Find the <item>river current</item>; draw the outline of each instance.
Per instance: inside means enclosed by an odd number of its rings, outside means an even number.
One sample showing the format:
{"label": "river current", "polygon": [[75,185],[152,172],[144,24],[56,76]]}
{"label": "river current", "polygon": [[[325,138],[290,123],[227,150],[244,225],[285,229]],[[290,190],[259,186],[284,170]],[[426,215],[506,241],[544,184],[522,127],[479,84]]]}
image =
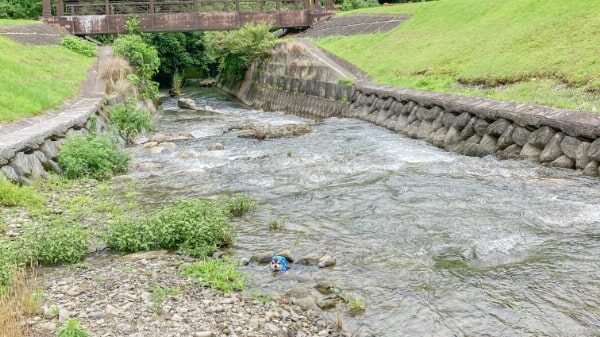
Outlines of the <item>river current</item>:
{"label": "river current", "polygon": [[[174,141],[177,146],[158,153],[139,145],[130,149],[134,162],[153,163],[154,169],[138,169],[116,181],[125,190],[129,181],[134,181],[142,191],[140,197],[146,204],[157,204],[197,196],[211,197],[225,193],[245,193],[258,201],[258,209],[237,222],[239,234],[232,252],[239,257],[287,248],[299,256],[317,252],[327,253],[337,258],[337,266],[325,269],[293,265],[286,276],[274,277],[265,266],[252,264],[243,268],[255,286],[264,292],[281,291],[314,284],[316,280],[329,279],[365,300],[366,311],[356,319],[342,313],[346,330],[358,336],[600,336],[600,179],[585,177],[574,171],[551,169],[530,162],[459,156],[359,120],[334,118],[317,120],[251,110],[216,89],[193,89],[188,94],[200,106],[209,105],[223,113],[179,110],[174,99],[165,100],[157,119],[157,132],[190,132],[195,138]],[[245,122],[261,122],[271,124],[305,123],[312,125],[313,132],[296,137],[261,140],[238,137],[229,127]],[[269,231],[266,224],[272,218],[285,224],[283,231]],[[225,151],[209,151],[208,147],[215,143],[223,143]]]}

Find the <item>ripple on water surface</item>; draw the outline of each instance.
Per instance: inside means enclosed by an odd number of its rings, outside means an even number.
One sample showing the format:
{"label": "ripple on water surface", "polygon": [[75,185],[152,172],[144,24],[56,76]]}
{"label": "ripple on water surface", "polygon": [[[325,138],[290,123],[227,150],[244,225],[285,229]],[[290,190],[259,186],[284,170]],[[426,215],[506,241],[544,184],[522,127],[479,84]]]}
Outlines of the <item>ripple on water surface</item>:
{"label": "ripple on water surface", "polygon": [[[532,163],[458,156],[361,121],[335,118],[317,121],[276,113],[266,113],[247,109],[216,90],[200,89],[192,94],[199,106],[209,105],[223,112],[215,114],[177,110],[175,100],[166,101],[157,122],[159,131],[190,132],[194,138],[174,141],[176,146],[156,155],[140,146],[131,149],[134,161],[155,163],[160,167],[153,170],[135,170],[127,177],[139,183],[144,192],[141,197],[147,203],[159,203],[194,196],[209,196],[227,192],[241,192],[251,195],[260,202],[259,210],[239,223],[238,254],[291,248],[297,255],[325,251],[337,257],[339,265],[327,270],[296,266],[278,281],[262,266],[249,266],[248,270],[254,282],[265,289],[290,289],[300,284],[309,285],[312,279],[330,278],[366,299],[367,311],[357,319],[347,318],[347,328],[364,336],[598,336],[600,332],[600,193],[598,180],[586,178],[575,172],[550,169]],[[310,123],[314,131],[303,136],[262,141],[238,137],[229,127],[246,122],[260,122],[272,124]],[[267,219],[282,219],[287,229],[279,232],[267,232]],[[224,143],[225,151],[208,151],[209,144]]]}

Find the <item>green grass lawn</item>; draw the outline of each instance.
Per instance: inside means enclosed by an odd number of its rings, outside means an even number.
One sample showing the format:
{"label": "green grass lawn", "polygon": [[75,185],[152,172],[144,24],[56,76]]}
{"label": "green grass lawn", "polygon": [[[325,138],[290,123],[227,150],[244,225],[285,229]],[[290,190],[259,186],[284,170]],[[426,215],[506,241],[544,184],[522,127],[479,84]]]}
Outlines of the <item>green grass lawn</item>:
{"label": "green grass lawn", "polygon": [[403,4],[371,8],[350,12],[357,13],[411,14],[411,18],[392,32],[370,35],[316,39],[318,45],[351,62],[372,76],[375,82],[397,86],[525,102],[532,102],[560,107],[600,112],[600,0],[441,0],[432,2]]}
{"label": "green grass lawn", "polygon": [[[51,108],[60,106],[65,99],[76,96],[81,82],[86,79],[88,69],[92,66],[93,58],[82,56],[60,46],[38,46],[22,45],[6,38],[0,36],[0,123],[9,122],[39,114]],[[0,20],[1,24],[5,20]]]}
{"label": "green grass lawn", "polygon": [[0,19],[0,27],[3,26],[25,25],[40,24],[42,23],[39,21],[34,20],[14,19]]}

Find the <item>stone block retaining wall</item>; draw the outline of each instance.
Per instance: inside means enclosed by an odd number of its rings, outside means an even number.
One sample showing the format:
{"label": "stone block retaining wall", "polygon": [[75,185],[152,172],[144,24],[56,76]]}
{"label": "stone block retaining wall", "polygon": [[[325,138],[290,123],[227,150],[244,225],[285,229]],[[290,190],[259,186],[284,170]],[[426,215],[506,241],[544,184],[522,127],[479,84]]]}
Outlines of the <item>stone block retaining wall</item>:
{"label": "stone block retaining wall", "polygon": [[[338,83],[339,79],[328,69],[324,75],[318,72],[324,68],[308,56],[283,56],[276,53],[267,64],[250,69],[242,86],[234,92],[245,104],[268,111],[281,111],[302,115],[307,114],[322,117],[343,117],[356,118],[367,121],[413,138],[422,139],[440,148],[469,156],[480,156],[495,155],[502,158],[518,158],[531,160],[555,167],[583,170],[586,175],[595,176],[599,174],[600,152],[600,116],[589,113],[565,110],[529,104],[523,104],[389,87],[360,82],[350,86]],[[305,64],[301,71],[295,69],[299,63]]]}
{"label": "stone block retaining wall", "polygon": [[67,136],[76,135],[87,135],[92,131],[96,133],[103,133],[109,128],[104,112],[105,100],[102,96],[97,98],[84,98],[76,102],[68,108],[52,117],[33,124],[3,135],[0,140],[0,172],[10,180],[22,184],[29,184],[31,179],[47,178],[49,172],[61,173],[61,169],[57,163],[58,151],[64,144]]}

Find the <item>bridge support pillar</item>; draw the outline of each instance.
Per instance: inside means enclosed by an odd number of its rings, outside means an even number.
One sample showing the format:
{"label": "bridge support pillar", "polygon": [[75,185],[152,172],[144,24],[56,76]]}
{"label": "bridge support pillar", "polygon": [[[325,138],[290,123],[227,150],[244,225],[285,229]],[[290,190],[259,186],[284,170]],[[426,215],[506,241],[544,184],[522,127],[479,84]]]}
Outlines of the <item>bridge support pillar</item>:
{"label": "bridge support pillar", "polygon": [[44,0],[42,1],[43,9],[43,17],[48,18],[52,16],[51,9],[51,0]]}
{"label": "bridge support pillar", "polygon": [[56,0],[56,12],[57,16],[64,16],[64,5],[63,0]]}

